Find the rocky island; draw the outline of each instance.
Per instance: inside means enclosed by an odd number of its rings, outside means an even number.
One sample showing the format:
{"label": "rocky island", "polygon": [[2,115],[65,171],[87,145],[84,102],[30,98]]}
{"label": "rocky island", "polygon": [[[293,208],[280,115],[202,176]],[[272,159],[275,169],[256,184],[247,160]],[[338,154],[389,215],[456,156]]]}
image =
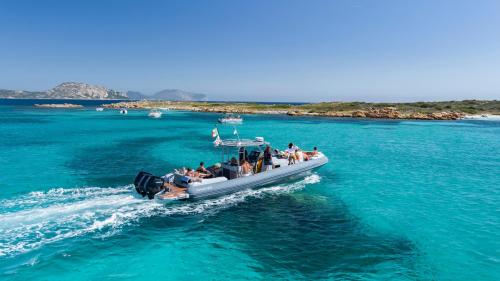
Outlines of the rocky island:
{"label": "rocky island", "polygon": [[364,118],[401,119],[434,120],[454,120],[463,118],[469,114],[487,114],[500,115],[500,101],[495,101],[465,100],[463,101],[425,102],[403,103],[376,103],[354,102],[327,102],[296,105],[290,104],[268,104],[229,102],[228,103],[214,102],[185,102],[163,101],[144,101],[122,102],[105,105],[103,107],[114,108],[148,109],[153,108],[169,108],[175,110],[226,113],[251,114],[286,114],[292,116],[312,116],[335,117]]}

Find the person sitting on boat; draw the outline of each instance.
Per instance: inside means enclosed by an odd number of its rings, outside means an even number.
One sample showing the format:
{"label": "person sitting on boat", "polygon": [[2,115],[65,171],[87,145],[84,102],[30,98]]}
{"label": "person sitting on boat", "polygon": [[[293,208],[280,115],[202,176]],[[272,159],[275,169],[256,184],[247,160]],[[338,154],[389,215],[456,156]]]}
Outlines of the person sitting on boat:
{"label": "person sitting on boat", "polygon": [[199,174],[204,174],[208,176],[211,175],[210,171],[207,170],[204,165],[204,162],[202,161],[199,166],[196,170],[196,172],[201,173]]}
{"label": "person sitting on boat", "polygon": [[217,177],[222,175],[222,168],[221,170],[222,165],[219,163],[215,163],[215,164],[207,169],[213,176],[213,177]]}
{"label": "person sitting on boat", "polygon": [[296,161],[299,162],[303,162],[304,160],[303,154],[302,153],[299,149],[295,149],[295,153],[294,151]]}
{"label": "person sitting on boat", "polygon": [[286,153],[277,149],[274,149],[273,152],[273,156],[274,156],[280,159],[285,159],[287,158]]}
{"label": "person sitting on boat", "polygon": [[271,150],[270,146],[266,146],[265,151],[264,149],[263,164],[264,166],[262,170],[264,170],[262,171],[272,170],[273,165],[272,158]]}
{"label": "person sitting on boat", "polygon": [[238,166],[238,160],[234,157],[232,157],[230,161],[230,165],[233,166]]}
{"label": "person sitting on boat", "polygon": [[194,171],[190,168],[187,168],[184,174],[184,176],[189,177],[189,179],[193,182],[201,182],[202,180],[202,179],[199,175],[199,173]]}
{"label": "person sitting on boat", "polygon": [[304,151],[300,151],[301,155],[302,153],[303,161],[309,161],[310,159],[309,155],[305,152]]}
{"label": "person sitting on boat", "polygon": [[241,167],[241,172],[242,176],[248,176],[252,175],[252,171],[253,167],[252,166],[248,161],[244,160],[243,161]]}
{"label": "person sitting on boat", "polygon": [[306,152],[306,154],[310,157],[312,157],[318,155],[318,151],[317,147],[314,147],[312,152]]}

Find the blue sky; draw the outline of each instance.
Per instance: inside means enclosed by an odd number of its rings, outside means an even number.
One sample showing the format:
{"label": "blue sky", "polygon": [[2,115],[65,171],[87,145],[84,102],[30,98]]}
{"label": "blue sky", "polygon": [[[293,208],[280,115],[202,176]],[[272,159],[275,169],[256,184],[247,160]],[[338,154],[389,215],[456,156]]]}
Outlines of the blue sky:
{"label": "blue sky", "polygon": [[500,99],[500,1],[440,1],[397,1],[354,0],[322,1],[193,1],[129,1],[125,0],[77,1],[45,1],[0,0],[0,88],[13,89],[45,90],[65,81],[78,81],[101,85],[120,90],[136,90],[148,93],[167,88],[176,88],[208,94],[211,100],[302,101],[402,101],[468,99]]}

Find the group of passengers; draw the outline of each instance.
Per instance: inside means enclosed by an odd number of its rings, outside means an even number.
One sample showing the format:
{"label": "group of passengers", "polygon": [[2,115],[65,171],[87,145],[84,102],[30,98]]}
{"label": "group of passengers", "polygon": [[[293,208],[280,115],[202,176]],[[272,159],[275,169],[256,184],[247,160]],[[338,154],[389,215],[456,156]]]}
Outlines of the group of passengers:
{"label": "group of passengers", "polygon": [[[277,149],[271,152],[271,147],[267,145],[262,155],[257,159],[262,161],[259,170],[249,160],[247,150],[243,147],[240,148],[239,155],[239,161],[235,156],[230,159],[229,164],[233,166],[241,166],[241,176],[249,176],[256,172],[267,171],[273,169],[273,156],[284,159],[288,159],[288,163],[289,165],[309,160],[318,154],[317,147],[314,147],[313,151],[309,152],[305,152],[292,143],[289,143],[288,147],[285,151],[281,152]],[[221,170],[221,163],[215,163],[212,167],[206,168],[204,162],[200,162],[199,167],[195,170],[190,168],[182,169],[180,173],[190,178],[194,181],[200,182],[205,178],[217,177]]]}
{"label": "group of passengers", "polygon": [[[262,155],[258,154],[258,159],[254,159],[255,161],[255,165],[252,165],[248,156],[247,150],[243,147],[240,148],[239,155],[239,162],[233,157],[230,162],[233,166],[239,165],[241,168],[241,176],[247,176],[252,175],[253,172],[257,172],[271,170],[273,165],[272,160],[273,153],[271,151],[271,147],[267,145]],[[259,161],[258,160],[262,161],[261,165],[258,165]],[[257,165],[259,167],[257,170]]]}
{"label": "group of passengers", "polygon": [[317,146],[313,148],[313,151],[309,152],[305,152],[303,151],[297,146],[292,143],[289,143],[288,147],[281,156],[289,160],[289,165],[299,162],[307,161],[318,154]]}
{"label": "group of passengers", "polygon": [[241,168],[241,175],[243,176],[247,176],[251,175],[254,167],[249,161],[248,158],[244,157],[239,157],[241,158],[239,162],[236,158],[237,157],[232,157],[230,160],[230,165],[233,166],[240,166]]}
{"label": "group of passengers", "polygon": [[212,166],[208,168],[206,168],[204,162],[200,162],[200,163],[199,167],[195,170],[191,168],[183,168],[179,171],[178,172],[183,175],[189,177],[192,181],[196,182],[200,182],[205,178],[209,178],[216,177],[219,173],[221,169],[221,164],[217,163]]}

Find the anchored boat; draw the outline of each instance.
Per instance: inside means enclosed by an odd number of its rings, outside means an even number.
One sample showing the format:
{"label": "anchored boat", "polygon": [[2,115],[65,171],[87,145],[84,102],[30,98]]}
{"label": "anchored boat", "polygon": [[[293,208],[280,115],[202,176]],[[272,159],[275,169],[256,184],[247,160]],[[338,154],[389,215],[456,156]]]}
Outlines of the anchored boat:
{"label": "anchored boat", "polygon": [[243,122],[243,118],[239,115],[229,114],[225,114],[224,116],[218,119],[219,124],[220,123],[233,124],[239,124]]}
{"label": "anchored boat", "polygon": [[160,118],[162,116],[162,112],[156,109],[152,109],[154,110],[151,110],[148,114],[149,117],[156,118]]}
{"label": "anchored boat", "polygon": [[302,175],[306,172],[326,164],[329,160],[323,153],[316,150],[309,152],[305,152],[295,149],[288,153],[270,149],[269,143],[259,136],[253,140],[245,139],[237,139],[221,140],[216,144],[222,149],[222,164],[217,163],[210,167],[195,171],[182,169],[176,170],[162,178],[146,172],[140,172],[136,177],[134,183],[136,191],[143,196],[163,202],[171,202],[183,200],[194,200],[215,197],[251,188],[257,188]]}

